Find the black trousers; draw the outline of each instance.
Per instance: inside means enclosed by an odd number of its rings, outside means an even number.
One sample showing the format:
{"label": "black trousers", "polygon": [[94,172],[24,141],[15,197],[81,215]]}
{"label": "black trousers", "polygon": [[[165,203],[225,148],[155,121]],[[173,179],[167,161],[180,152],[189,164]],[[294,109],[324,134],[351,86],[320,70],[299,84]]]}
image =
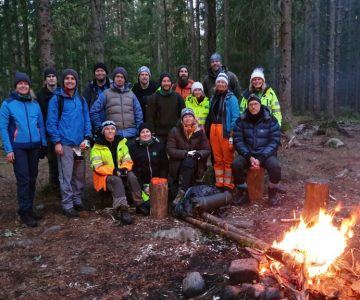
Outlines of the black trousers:
{"label": "black trousers", "polygon": [[[243,184],[246,179],[246,170],[251,167],[250,161],[239,155],[235,159],[232,164],[232,170],[234,178],[235,185]],[[281,179],[281,168],[276,156],[272,156],[267,158],[261,166],[262,168],[266,169],[269,175],[269,181],[274,184],[277,184]]]}
{"label": "black trousers", "polygon": [[179,182],[180,188],[186,191],[189,187],[193,186],[195,182],[195,178],[197,170],[197,161],[192,158],[188,157],[190,158],[185,158],[181,163],[179,170]]}

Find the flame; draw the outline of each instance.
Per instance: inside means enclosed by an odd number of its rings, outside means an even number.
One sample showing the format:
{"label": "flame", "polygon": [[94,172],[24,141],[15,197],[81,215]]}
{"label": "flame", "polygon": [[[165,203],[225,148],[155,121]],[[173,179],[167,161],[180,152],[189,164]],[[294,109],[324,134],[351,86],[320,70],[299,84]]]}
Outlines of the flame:
{"label": "flame", "polygon": [[333,215],[327,213],[323,210],[321,210],[315,223],[311,225],[306,224],[301,218],[299,225],[290,229],[285,235],[284,239],[280,242],[274,242],[273,247],[280,249],[292,255],[298,263],[303,264],[305,269],[304,275],[309,281],[325,273],[330,276],[329,268],[334,262],[344,251],[346,247],[348,239],[353,236],[352,228],[356,222],[356,216],[343,220],[339,228],[333,224]]}

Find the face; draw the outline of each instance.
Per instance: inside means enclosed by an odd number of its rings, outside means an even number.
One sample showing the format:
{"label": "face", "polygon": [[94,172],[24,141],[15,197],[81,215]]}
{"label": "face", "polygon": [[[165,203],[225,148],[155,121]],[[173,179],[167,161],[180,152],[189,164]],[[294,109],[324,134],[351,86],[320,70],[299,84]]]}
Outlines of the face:
{"label": "face", "polygon": [[186,79],[188,78],[188,70],[186,68],[182,68],[180,69],[178,74],[179,78]]}
{"label": "face", "polygon": [[221,66],[221,61],[215,60],[214,60],[210,62],[210,65],[211,69],[215,72],[219,70]]}
{"label": "face", "polygon": [[252,79],[252,86],[256,89],[260,89],[262,87],[263,83],[263,79],[261,78],[256,77]]}
{"label": "face", "polygon": [[28,94],[30,90],[30,86],[28,82],[24,81],[19,81],[21,82],[18,82],[15,89],[17,93],[22,95],[26,95]]}
{"label": "face", "polygon": [[96,68],[94,75],[95,73],[95,79],[99,81],[104,81],[106,78],[106,73],[104,69],[100,68],[98,68],[97,70]]}
{"label": "face", "polygon": [[76,87],[76,80],[74,76],[72,75],[67,75],[64,79],[64,87],[69,90],[74,90]]}
{"label": "face", "polygon": [[57,78],[55,74],[49,74],[48,76],[47,74],[45,81],[46,85],[51,86],[56,86],[57,82]]}
{"label": "face", "polygon": [[171,88],[172,84],[169,78],[168,77],[164,77],[161,82],[161,88],[165,91],[169,91]]}
{"label": "face", "polygon": [[149,83],[150,76],[149,75],[147,72],[141,72],[139,75],[139,80],[141,84],[146,85]]}
{"label": "face", "polygon": [[182,120],[184,125],[192,125],[194,123],[195,119],[192,115],[188,114],[186,115],[182,118]]}
{"label": "face", "polygon": [[105,139],[108,141],[113,141],[116,133],[116,128],[113,126],[107,126],[106,128],[105,126],[104,133]]}
{"label": "face", "polygon": [[259,114],[259,112],[261,108],[261,104],[257,101],[250,101],[248,105],[249,111],[252,115],[256,115],[258,112]]}
{"label": "face", "polygon": [[116,85],[121,87],[124,86],[125,82],[125,78],[123,74],[119,73],[114,77],[114,81]]}
{"label": "face", "polygon": [[200,98],[203,94],[202,90],[200,89],[194,89],[193,94],[196,98]]}
{"label": "face", "polygon": [[222,80],[218,80],[216,83],[216,91],[220,92],[221,93],[226,91],[227,89],[227,84],[226,82]]}
{"label": "face", "polygon": [[151,131],[149,129],[145,128],[141,130],[140,135],[140,139],[143,141],[148,141],[150,140],[152,135],[151,136]]}

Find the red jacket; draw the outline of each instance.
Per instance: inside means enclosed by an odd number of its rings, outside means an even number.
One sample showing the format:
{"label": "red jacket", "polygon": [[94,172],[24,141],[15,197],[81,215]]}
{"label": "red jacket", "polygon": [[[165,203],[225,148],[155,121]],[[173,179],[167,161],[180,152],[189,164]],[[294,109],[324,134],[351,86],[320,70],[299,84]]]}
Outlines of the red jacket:
{"label": "red jacket", "polygon": [[176,84],[175,89],[176,92],[181,95],[181,97],[185,100],[186,97],[191,94],[191,88],[194,81],[190,79],[189,78],[188,83],[185,88],[180,87],[178,84]]}

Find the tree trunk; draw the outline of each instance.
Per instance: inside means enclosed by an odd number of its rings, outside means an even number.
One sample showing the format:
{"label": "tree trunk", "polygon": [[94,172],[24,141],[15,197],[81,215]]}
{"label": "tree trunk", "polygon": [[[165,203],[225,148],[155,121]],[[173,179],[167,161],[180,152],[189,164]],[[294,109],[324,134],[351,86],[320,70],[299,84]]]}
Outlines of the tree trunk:
{"label": "tree trunk", "polygon": [[25,69],[29,76],[31,77],[31,73],[30,54],[29,38],[28,25],[28,7],[27,0],[20,0],[22,18],[23,22],[23,41],[24,57]]}
{"label": "tree trunk", "polygon": [[166,70],[169,71],[169,47],[168,30],[168,18],[167,13],[166,0],[163,0],[164,19],[164,23],[165,41],[164,39],[165,47],[165,60]]}
{"label": "tree trunk", "polygon": [[194,3],[192,0],[188,0],[188,12],[190,16],[190,23],[189,21],[190,26],[189,31],[190,29],[191,43],[191,71],[193,79],[198,80],[198,77],[196,77],[197,59],[197,50],[196,43],[197,45],[196,35],[197,31],[195,21],[195,17],[194,15],[196,12],[194,8]]}
{"label": "tree trunk", "polygon": [[93,52],[95,56],[96,61],[99,62],[104,62],[104,54],[103,35],[104,30],[103,26],[104,22],[103,8],[104,10],[103,1],[99,0],[90,0],[91,4],[92,28],[92,42]]}
{"label": "tree trunk", "polygon": [[335,33],[336,35],[335,26],[335,0],[329,0],[329,17],[328,21],[329,25],[328,30],[328,69],[327,92],[327,115],[328,119],[332,120],[335,118],[334,105],[334,90],[335,78],[334,74],[335,68],[334,60],[335,48]]}
{"label": "tree trunk", "polygon": [[336,27],[335,50],[335,64],[334,68],[335,68],[334,91],[334,108],[336,112],[337,110],[338,105],[337,100],[341,98],[342,98],[343,92],[342,85],[340,84],[341,80],[341,72],[340,74],[342,59],[341,51],[342,31],[343,18],[344,10],[343,1],[338,0],[337,2],[336,9]]}
{"label": "tree trunk", "polygon": [[39,42],[40,56],[40,60],[41,68],[44,69],[47,67],[55,67],[55,59],[54,61],[55,55],[53,33],[53,25],[51,15],[50,0],[36,0],[36,5],[39,27],[38,38]]}
{"label": "tree trunk", "polygon": [[[311,25],[310,27],[311,19],[311,14],[312,8],[310,0],[304,2],[305,7],[304,30],[304,41],[302,50],[303,58],[302,56],[303,63],[301,64],[302,72],[300,73],[302,77],[301,79],[302,85],[301,92],[302,94],[300,106],[299,105],[301,114],[304,114],[306,111],[310,97],[312,97],[312,92],[310,88],[311,84],[311,81],[309,77],[311,73],[311,66],[310,62],[311,50],[310,39]],[[310,99],[313,100],[313,98]]]}
{"label": "tree trunk", "polygon": [[291,0],[281,0],[282,21],[281,22],[281,54],[280,77],[280,84],[279,91],[280,89],[279,97],[280,95],[281,106],[284,117],[284,123],[289,123],[292,117],[291,94],[291,43],[292,39],[291,24],[292,2]]}
{"label": "tree trunk", "polygon": [[224,0],[224,63],[227,67],[229,64],[229,52],[230,32],[229,13],[229,0]]}
{"label": "tree trunk", "polygon": [[207,0],[207,52],[207,57],[206,61],[208,62],[210,58],[211,54],[213,54],[216,50],[216,1],[214,0]]}
{"label": "tree trunk", "polygon": [[200,79],[201,73],[201,51],[201,43],[200,36],[201,38],[200,31],[200,1],[198,0],[196,0],[196,59],[197,57],[196,65],[195,78],[197,78],[197,80],[201,81],[201,77]]}
{"label": "tree trunk", "polygon": [[320,87],[320,1],[314,1],[314,27],[313,31],[314,45],[314,51],[313,53],[314,57],[313,70],[314,92],[313,98],[314,102],[314,114],[316,118],[320,117],[321,110]]}

